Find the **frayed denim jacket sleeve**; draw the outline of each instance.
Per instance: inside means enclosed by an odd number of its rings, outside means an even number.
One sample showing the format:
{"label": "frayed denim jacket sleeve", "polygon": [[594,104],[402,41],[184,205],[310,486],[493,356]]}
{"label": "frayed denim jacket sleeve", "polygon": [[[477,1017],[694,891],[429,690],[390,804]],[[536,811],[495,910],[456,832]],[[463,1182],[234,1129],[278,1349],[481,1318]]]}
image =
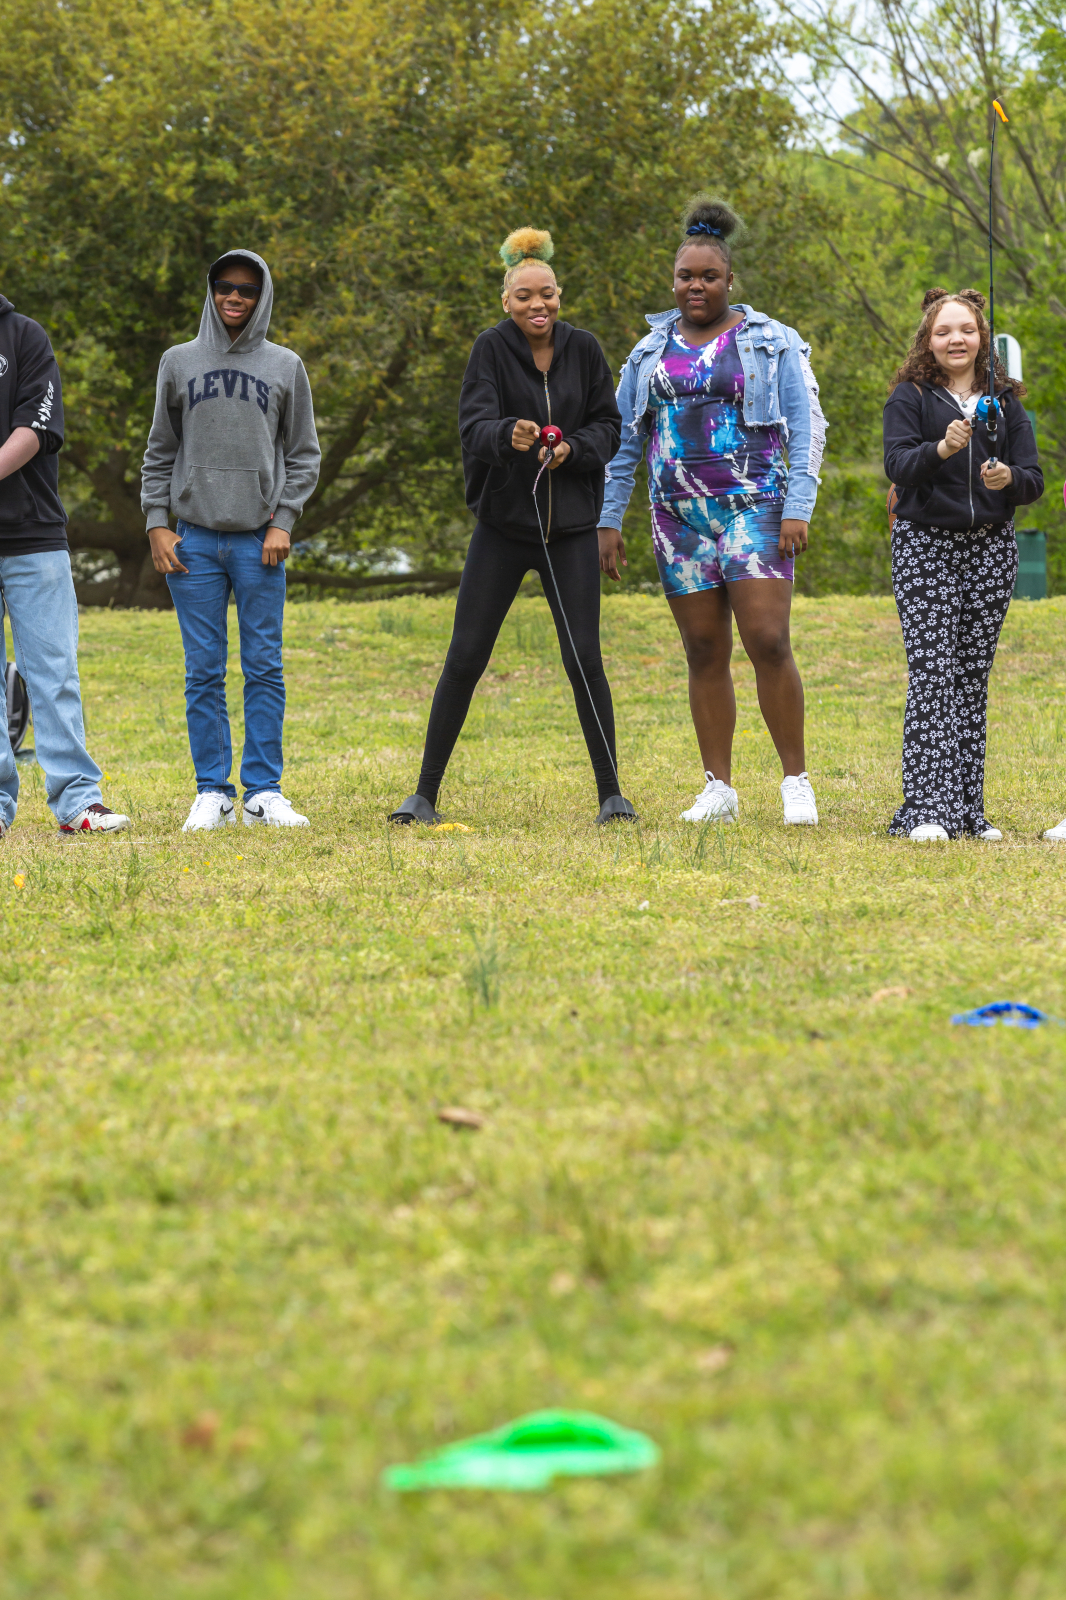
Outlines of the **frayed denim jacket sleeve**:
{"label": "frayed denim jacket sleeve", "polygon": [[780,353],[778,371],[778,394],[781,412],[787,424],[788,482],[782,517],[809,522],[814,511],[819,485],[819,476],[825,444],[826,422],[820,406],[818,385],[810,363],[810,348],[790,328],[786,348]]}
{"label": "frayed denim jacket sleeve", "polygon": [[616,398],[622,421],[621,444],[606,469],[605,498],[598,525],[620,530],[633,490],[636,470],[643,456],[646,435],[639,425],[640,419],[634,415],[641,361],[646,340],[641,340],[624,364]]}

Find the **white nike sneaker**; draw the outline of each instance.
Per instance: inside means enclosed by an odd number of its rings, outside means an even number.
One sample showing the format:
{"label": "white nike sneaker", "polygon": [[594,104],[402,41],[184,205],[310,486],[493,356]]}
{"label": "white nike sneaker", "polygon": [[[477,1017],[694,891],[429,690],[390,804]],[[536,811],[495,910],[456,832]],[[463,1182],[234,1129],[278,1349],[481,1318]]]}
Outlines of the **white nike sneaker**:
{"label": "white nike sneaker", "polygon": [[697,823],[710,821],[735,822],[738,818],[738,796],[736,790],[707,772],[705,787],[691,808],[681,813],[681,820]]}
{"label": "white nike sneaker", "polygon": [[815,797],[807,773],[803,772],[797,776],[786,776],[780,786],[784,810],[784,824],[817,826],[819,821]]}
{"label": "white nike sneaker", "polygon": [[915,826],[909,833],[908,837],[911,841],[916,842],[949,841],[949,836],[947,832],[940,824],[924,824]]}
{"label": "white nike sneaker", "polygon": [[1066,819],[1063,819],[1060,823],[1044,832],[1042,836],[1046,840],[1059,842],[1066,841]]}
{"label": "white nike sneaker", "polygon": [[236,825],[235,805],[232,799],[220,791],[205,791],[198,794],[182,829],[183,832],[210,830],[227,825]]}
{"label": "white nike sneaker", "polygon": [[246,827],[260,824],[287,827],[310,827],[309,818],[294,810],[290,801],[277,791],[262,791],[245,799],[243,810],[243,820]]}

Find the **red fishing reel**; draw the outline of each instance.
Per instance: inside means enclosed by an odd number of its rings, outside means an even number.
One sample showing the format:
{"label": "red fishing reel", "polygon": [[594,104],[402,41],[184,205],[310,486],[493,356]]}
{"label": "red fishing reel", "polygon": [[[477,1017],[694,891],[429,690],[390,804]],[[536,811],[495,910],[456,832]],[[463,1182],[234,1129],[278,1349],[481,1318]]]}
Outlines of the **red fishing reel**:
{"label": "red fishing reel", "polygon": [[540,434],[540,443],[547,448],[549,452],[553,452],[563,441],[562,429],[555,425],[549,424],[542,427]]}

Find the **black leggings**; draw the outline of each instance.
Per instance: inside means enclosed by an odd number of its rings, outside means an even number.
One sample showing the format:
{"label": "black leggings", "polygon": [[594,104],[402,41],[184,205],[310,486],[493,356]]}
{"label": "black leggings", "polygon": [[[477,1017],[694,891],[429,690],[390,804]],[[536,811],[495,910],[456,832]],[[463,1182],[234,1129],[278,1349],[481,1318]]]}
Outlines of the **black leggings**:
{"label": "black leggings", "polygon": [[[451,753],[464,724],[475,687],[485,671],[500,630],[527,571],[539,573],[556,626],[564,666],[574,692],[576,707],[597,783],[600,803],[618,792],[613,704],[601,657],[599,639],[600,573],[596,531],[561,538],[551,544],[550,555],[578,656],[572,650],[542,546],[506,537],[478,522],[472,536],[459,589],[451,642],[433,700],[417,792],[434,806]],[[581,676],[578,661],[591,691],[591,703]]]}

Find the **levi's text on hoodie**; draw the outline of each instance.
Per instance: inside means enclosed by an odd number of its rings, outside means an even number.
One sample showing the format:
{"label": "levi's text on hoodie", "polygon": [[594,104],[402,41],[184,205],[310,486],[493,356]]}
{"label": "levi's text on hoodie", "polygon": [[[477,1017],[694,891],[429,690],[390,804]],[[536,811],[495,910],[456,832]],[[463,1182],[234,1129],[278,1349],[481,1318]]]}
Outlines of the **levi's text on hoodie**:
{"label": "levi's text on hoodie", "polygon": [[269,521],[290,532],[318,481],[320,458],[310,387],[302,361],[294,352],[267,340],[273,300],[271,273],[262,258],[247,250],[232,250],[218,260],[240,257],[254,264],[262,272],[262,288],[251,317],[233,341],[214,304],[210,273],[199,333],[193,341],[169,348],[160,361],[154,416],[143,464],[141,502],[148,528],[167,526],[171,517],[224,533],[257,530]]}

